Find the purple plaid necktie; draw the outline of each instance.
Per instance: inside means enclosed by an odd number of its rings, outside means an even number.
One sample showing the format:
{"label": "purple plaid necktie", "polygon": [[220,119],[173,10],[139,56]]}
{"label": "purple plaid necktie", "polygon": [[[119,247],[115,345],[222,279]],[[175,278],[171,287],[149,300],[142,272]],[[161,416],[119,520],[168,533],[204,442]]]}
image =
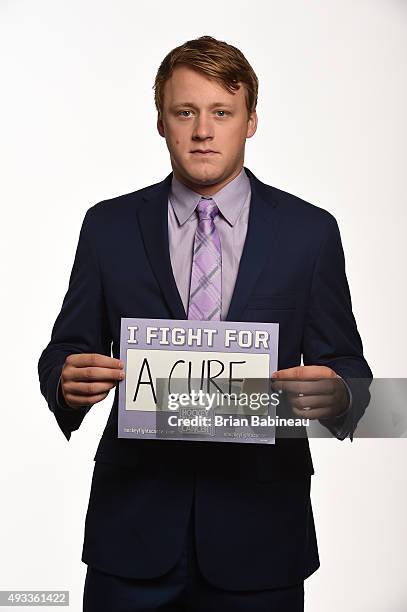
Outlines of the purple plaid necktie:
{"label": "purple plaid necktie", "polygon": [[197,205],[199,221],[195,236],[188,309],[188,319],[197,320],[220,320],[221,314],[221,245],[219,235],[215,225],[214,220],[219,211],[217,206],[212,198],[202,198]]}

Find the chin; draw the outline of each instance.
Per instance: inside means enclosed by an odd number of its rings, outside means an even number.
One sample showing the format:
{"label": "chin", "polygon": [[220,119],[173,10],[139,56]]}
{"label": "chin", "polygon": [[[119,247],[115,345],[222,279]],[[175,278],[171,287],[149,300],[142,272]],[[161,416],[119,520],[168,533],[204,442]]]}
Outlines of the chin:
{"label": "chin", "polygon": [[202,171],[191,170],[191,172],[186,172],[186,175],[189,179],[191,181],[198,184],[207,185],[215,184],[221,180],[224,174],[218,170],[214,168],[207,167],[207,168],[200,170]]}

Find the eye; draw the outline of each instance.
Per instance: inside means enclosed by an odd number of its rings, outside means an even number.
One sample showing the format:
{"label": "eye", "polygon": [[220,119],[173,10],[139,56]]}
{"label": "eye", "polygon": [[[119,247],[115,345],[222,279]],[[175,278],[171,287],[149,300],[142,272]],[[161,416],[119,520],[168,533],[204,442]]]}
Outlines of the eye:
{"label": "eye", "polygon": [[217,112],[219,117],[224,117],[228,115],[229,114],[228,111],[222,110],[218,110],[217,109],[216,114]]}
{"label": "eye", "polygon": [[182,110],[178,112],[178,115],[182,117],[188,118],[190,115],[187,114],[192,112],[189,110]]}

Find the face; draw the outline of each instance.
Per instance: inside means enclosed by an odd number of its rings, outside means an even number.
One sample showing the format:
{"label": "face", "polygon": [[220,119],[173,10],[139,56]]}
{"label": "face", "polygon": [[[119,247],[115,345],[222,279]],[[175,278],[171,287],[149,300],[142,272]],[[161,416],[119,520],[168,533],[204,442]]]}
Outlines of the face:
{"label": "face", "polygon": [[187,66],[177,66],[165,84],[162,116],[158,118],[157,127],[160,135],[166,139],[174,175],[185,184],[202,195],[210,195],[215,193],[239,174],[244,162],[245,141],[255,133],[257,125],[256,111],[248,115],[244,87],[241,83],[238,91],[230,93],[219,84]]}

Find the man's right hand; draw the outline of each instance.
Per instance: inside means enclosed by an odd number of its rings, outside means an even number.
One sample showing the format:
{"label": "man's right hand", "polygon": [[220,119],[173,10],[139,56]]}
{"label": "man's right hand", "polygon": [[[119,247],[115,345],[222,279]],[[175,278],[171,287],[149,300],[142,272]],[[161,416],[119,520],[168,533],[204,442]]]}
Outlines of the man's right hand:
{"label": "man's right hand", "polygon": [[64,364],[61,375],[61,388],[66,403],[71,407],[75,408],[92,405],[105,399],[111,388],[115,387],[117,382],[123,380],[125,376],[123,363],[118,359],[99,354],[72,354],[67,357]]}

